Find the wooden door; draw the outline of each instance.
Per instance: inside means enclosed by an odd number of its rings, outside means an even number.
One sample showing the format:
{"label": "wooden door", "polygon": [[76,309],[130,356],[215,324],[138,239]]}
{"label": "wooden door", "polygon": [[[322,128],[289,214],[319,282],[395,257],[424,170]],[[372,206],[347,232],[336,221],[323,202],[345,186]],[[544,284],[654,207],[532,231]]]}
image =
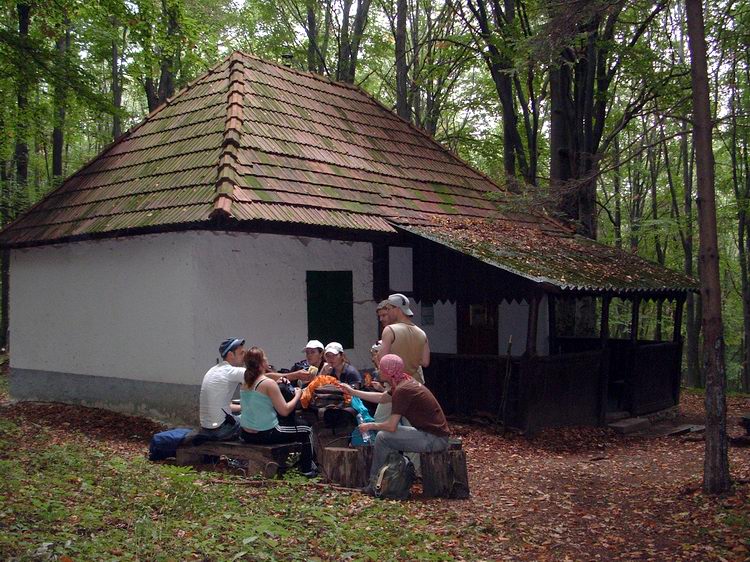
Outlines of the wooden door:
{"label": "wooden door", "polygon": [[471,304],[457,303],[457,328],[458,332],[457,343],[458,354],[475,355],[498,355],[498,308],[496,304],[488,303]]}

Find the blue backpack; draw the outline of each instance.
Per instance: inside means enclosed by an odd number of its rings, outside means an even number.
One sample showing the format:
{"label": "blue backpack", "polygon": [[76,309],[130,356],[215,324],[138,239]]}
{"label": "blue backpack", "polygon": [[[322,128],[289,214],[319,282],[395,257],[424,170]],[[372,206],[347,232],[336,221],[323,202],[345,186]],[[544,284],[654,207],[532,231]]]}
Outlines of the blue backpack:
{"label": "blue backpack", "polygon": [[188,428],[175,428],[154,434],[149,445],[149,460],[154,461],[162,460],[171,457],[175,457],[177,449],[184,439],[192,430]]}

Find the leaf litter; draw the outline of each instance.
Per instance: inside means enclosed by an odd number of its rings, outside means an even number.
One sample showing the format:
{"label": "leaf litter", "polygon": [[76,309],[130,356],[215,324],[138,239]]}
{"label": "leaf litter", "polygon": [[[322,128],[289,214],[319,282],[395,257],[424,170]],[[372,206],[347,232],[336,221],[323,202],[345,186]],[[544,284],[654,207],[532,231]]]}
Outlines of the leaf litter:
{"label": "leaf litter", "polygon": [[[730,447],[729,451],[734,490],[725,497],[705,496],[701,491],[704,443],[678,437],[621,436],[603,428],[567,428],[547,430],[533,440],[510,434],[502,436],[487,426],[452,423],[453,432],[461,436],[467,456],[472,497],[466,500],[423,499],[418,492],[405,506],[409,514],[430,522],[430,530],[437,540],[430,548],[457,560],[725,560],[731,562],[750,561],[750,448]],[[165,426],[146,419],[93,408],[52,403],[8,403],[0,393],[0,417],[16,421],[25,432],[43,427],[50,434],[52,446],[85,439],[118,458],[119,462],[145,454],[150,436]],[[704,418],[702,395],[685,392],[677,415],[682,422],[701,423]],[[737,422],[741,414],[750,411],[750,396],[729,396],[728,400],[728,430],[733,437],[744,432]],[[339,515],[349,523],[376,504],[371,498],[355,494],[349,507]],[[317,542],[307,544],[308,555],[324,560],[357,558],[348,551],[328,552]],[[305,498],[325,504],[343,492],[316,486],[306,487]],[[244,497],[267,493],[268,489],[242,488]],[[395,550],[389,559],[411,559],[405,550]],[[179,529],[178,537],[190,537],[194,531]],[[260,539],[249,537],[245,547]],[[75,486],[92,485],[83,481]]]}

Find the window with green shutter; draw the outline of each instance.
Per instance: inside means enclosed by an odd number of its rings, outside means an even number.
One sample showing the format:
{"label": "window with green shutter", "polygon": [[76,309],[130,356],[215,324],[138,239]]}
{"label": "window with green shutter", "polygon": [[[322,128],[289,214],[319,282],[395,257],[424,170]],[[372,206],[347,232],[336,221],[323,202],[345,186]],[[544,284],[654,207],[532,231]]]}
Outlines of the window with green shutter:
{"label": "window with green shutter", "polygon": [[354,347],[353,332],[353,276],[352,271],[306,271],[307,297],[308,339],[317,339],[326,344],[332,341],[337,341],[345,348],[350,349]]}

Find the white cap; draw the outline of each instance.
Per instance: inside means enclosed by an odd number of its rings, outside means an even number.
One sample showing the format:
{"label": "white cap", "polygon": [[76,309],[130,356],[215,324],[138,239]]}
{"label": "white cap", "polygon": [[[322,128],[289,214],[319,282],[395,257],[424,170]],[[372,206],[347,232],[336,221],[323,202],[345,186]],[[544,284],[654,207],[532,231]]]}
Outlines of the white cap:
{"label": "white cap", "polygon": [[314,340],[314,339],[308,341],[304,349],[303,348],[303,352],[307,349],[324,349],[325,346],[318,340]]}
{"label": "white cap", "polygon": [[344,348],[343,347],[340,343],[336,342],[330,342],[325,348],[325,353],[327,353],[340,354],[344,352]]}
{"label": "white cap", "polygon": [[413,316],[413,312],[411,310],[409,306],[409,299],[405,295],[398,293],[389,295],[387,302],[388,305],[401,309],[403,313],[407,316]]}

